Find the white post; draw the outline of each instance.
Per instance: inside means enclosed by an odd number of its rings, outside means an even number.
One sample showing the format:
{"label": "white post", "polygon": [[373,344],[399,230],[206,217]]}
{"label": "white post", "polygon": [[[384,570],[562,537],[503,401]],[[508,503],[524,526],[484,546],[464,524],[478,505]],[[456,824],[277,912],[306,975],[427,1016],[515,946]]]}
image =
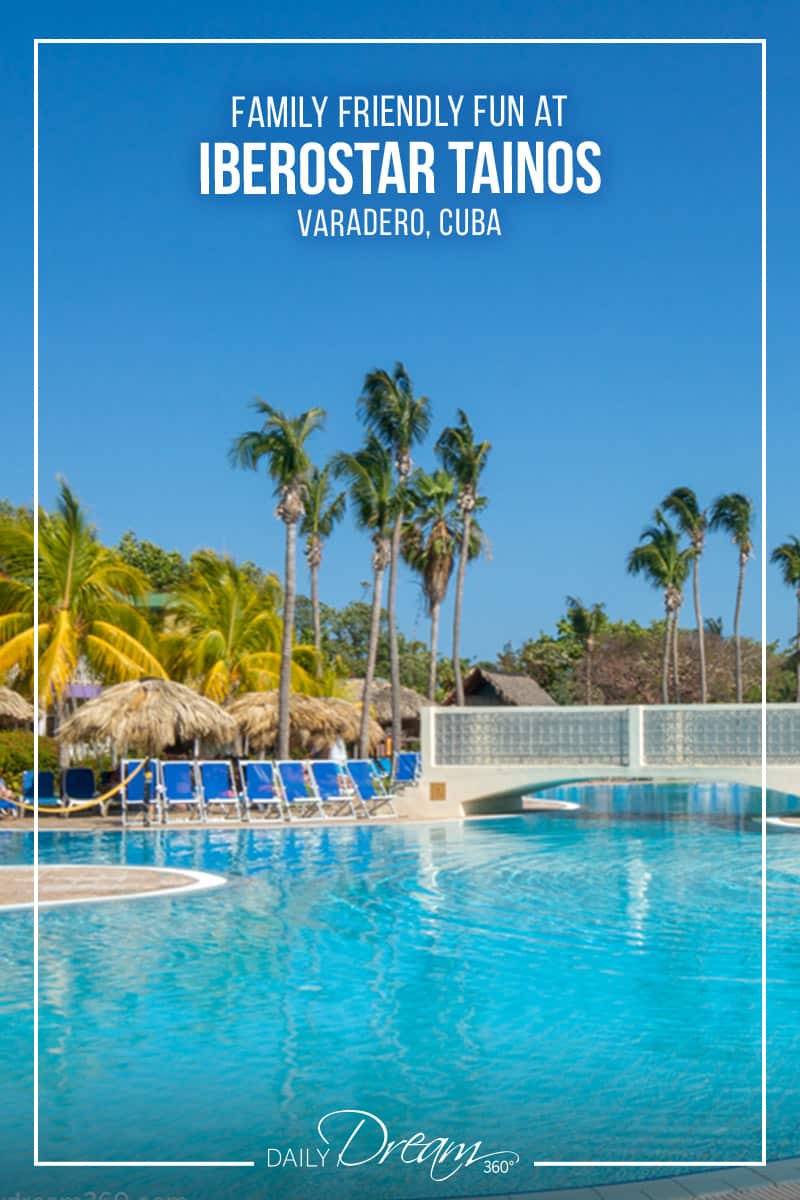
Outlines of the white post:
{"label": "white post", "polygon": [[642,706],[630,706],[627,711],[628,715],[628,766],[632,773],[637,773],[644,765],[645,760],[644,751],[644,715]]}
{"label": "white post", "polygon": [[429,773],[430,769],[435,766],[435,733],[434,726],[436,707],[431,704],[420,708],[420,745],[422,769],[423,775]]}

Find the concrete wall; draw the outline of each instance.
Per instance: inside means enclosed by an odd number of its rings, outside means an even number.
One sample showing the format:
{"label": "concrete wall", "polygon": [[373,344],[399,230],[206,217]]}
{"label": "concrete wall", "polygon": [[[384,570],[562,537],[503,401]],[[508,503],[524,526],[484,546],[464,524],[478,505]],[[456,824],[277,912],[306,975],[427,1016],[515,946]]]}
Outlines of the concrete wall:
{"label": "concrete wall", "polygon": [[800,705],[674,705],[670,706],[608,706],[543,708],[453,707],[423,709],[421,728],[423,775],[419,786],[403,793],[403,809],[413,816],[442,817],[522,810],[522,796],[551,784],[586,780],[631,779],[735,782],[760,788],[762,780],[762,743],[766,727],[766,774],[768,787],[791,794],[800,794]]}

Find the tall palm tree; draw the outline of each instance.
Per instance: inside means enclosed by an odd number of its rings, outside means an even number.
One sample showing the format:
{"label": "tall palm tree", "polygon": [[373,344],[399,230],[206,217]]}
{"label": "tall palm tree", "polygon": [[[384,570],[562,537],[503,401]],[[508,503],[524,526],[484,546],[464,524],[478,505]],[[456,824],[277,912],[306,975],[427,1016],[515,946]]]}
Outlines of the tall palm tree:
{"label": "tall palm tree", "polygon": [[773,550],[771,556],[771,562],[776,564],[780,567],[783,580],[786,585],[795,589],[797,601],[796,652],[796,701],[800,704],[800,538],[793,534],[788,539]]}
{"label": "tall palm tree", "polygon": [[335,475],[347,481],[351,509],[358,527],[370,533],[373,544],[372,562],[373,574],[372,602],[367,660],[363,688],[359,744],[361,757],[369,757],[369,722],[371,699],[380,630],[384,575],[391,558],[391,537],[394,524],[397,498],[394,486],[392,457],[375,435],[369,435],[363,448],[355,453],[340,453],[333,458],[332,467]]}
{"label": "tall palm tree", "polygon": [[457,502],[462,519],[461,542],[457,574],[454,610],[453,643],[452,648],[456,703],[462,707],[464,703],[464,691],[460,660],[460,634],[466,566],[470,556],[469,552],[473,514],[479,505],[484,506],[487,500],[479,497],[480,478],[491,449],[491,443],[487,441],[476,442],[471,424],[463,409],[457,409],[457,425],[445,428],[436,443],[436,448],[445,469],[452,474],[458,486]]}
{"label": "tall palm tree", "polygon": [[584,662],[585,704],[590,705],[592,701],[592,668],[598,634],[608,622],[603,603],[596,603],[589,607],[585,605],[579,597],[568,596],[567,601],[567,622],[572,632],[584,647]]}
{"label": "tall palm tree", "polygon": [[40,512],[38,553],[39,567],[38,608],[33,586],[35,543],[32,514],[19,519],[5,517],[0,524],[4,576],[0,578],[0,675],[15,667],[25,682],[32,682],[34,666],[35,624],[38,624],[39,648],[38,678],[40,704],[55,708],[60,721],[68,688],[82,659],[102,681],[117,682],[151,676],[165,678],[165,672],[157,657],[154,637],[140,606],[149,589],[145,576],[101,543],[71,489],[62,480],[56,510],[51,514]]}
{"label": "tall palm tree", "polygon": [[746,565],[753,553],[752,533],[753,503],[749,497],[740,493],[730,493],[718,497],[712,505],[709,526],[713,530],[720,530],[729,534],[737,548],[739,565],[733,627],[734,631],[735,657],[736,694],[737,703],[741,703],[743,698],[743,685],[740,628],[740,618]]}
{"label": "tall palm tree", "polygon": [[335,527],[343,517],[345,509],[345,496],[343,492],[333,495],[330,464],[321,469],[314,467],[309,477],[306,491],[305,510],[301,526],[301,534],[306,537],[305,550],[306,561],[310,574],[310,585],[314,642],[317,658],[317,676],[322,676],[322,651],[319,588],[319,570],[321,566],[324,542],[329,539]]}
{"label": "tall palm tree", "polygon": [[[280,588],[274,576],[267,576],[258,581],[229,558],[221,557],[208,550],[193,555],[191,574],[178,585],[166,614],[166,631],[162,638],[164,659],[172,677],[192,684],[203,694],[219,703],[227,701],[238,691],[261,691],[274,689],[279,683],[281,662],[282,620],[279,612]],[[315,656],[312,647],[293,646],[291,677],[293,691],[313,694],[318,689],[311,668]]]}
{"label": "tall palm tree", "polygon": [[690,487],[680,487],[673,490],[663,501],[662,508],[676,518],[679,528],[689,540],[693,553],[692,561],[693,595],[698,643],[701,703],[707,703],[707,673],[704,635],[705,631],[701,607],[699,581],[699,565],[704,548],[706,531],[708,526],[708,512],[701,508],[695,493]]}
{"label": "tall palm tree", "polygon": [[403,556],[411,567],[419,573],[430,620],[430,638],[428,684],[427,693],[430,700],[435,700],[437,673],[437,653],[440,609],[446,595],[454,567],[458,544],[460,519],[455,502],[456,485],[452,476],[441,468],[430,475],[420,470],[413,476],[410,491],[413,508],[404,528],[402,540]]}
{"label": "tall palm tree", "polygon": [[640,538],[640,544],[630,552],[627,563],[628,572],[633,575],[643,575],[650,584],[663,592],[665,611],[665,631],[662,661],[662,703],[669,704],[669,667],[671,649],[675,679],[676,699],[679,699],[678,656],[678,614],[683,601],[683,589],[689,570],[691,548],[680,549],[680,534],[666,520],[660,510],[656,510],[654,524],[646,527]]}
{"label": "tall palm tree", "polygon": [[266,460],[268,473],[274,483],[277,502],[274,515],[285,523],[284,605],[279,688],[278,753],[280,758],[288,758],[290,729],[289,699],[290,695],[296,595],[296,548],[297,526],[304,514],[311,464],[306,448],[308,437],[322,426],[326,413],[320,408],[312,408],[292,418],[261,399],[256,399],[252,407],[265,418],[260,427],[242,434],[233,441],[229,455],[232,465],[255,471],[262,458]]}
{"label": "tall palm tree", "polygon": [[397,579],[403,521],[404,495],[413,467],[411,451],[427,434],[431,420],[430,403],[427,397],[414,395],[411,380],[404,365],[398,361],[391,373],[376,369],[367,375],[357,404],[359,413],[367,429],[377,437],[393,457],[396,476],[397,503],[392,534],[388,595],[388,608],[392,705],[392,749],[397,752],[401,744],[400,675],[396,607]]}

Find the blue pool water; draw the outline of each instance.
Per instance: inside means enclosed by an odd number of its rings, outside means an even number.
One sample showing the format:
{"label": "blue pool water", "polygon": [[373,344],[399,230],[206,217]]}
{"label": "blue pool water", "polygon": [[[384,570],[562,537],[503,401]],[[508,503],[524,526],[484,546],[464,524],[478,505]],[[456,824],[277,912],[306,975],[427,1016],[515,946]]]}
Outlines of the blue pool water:
{"label": "blue pool water", "polygon": [[[43,911],[40,930],[40,1144],[42,1158],[61,1160],[255,1159],[256,1167],[228,1172],[154,1168],[71,1170],[68,1187],[193,1197],[417,1197],[503,1194],[632,1176],[619,1168],[532,1168],[538,1160],[743,1160],[760,1158],[760,827],[749,818],[761,796],[736,786],[559,788],[557,796],[582,803],[578,811],[436,825],[289,829],[187,830],[41,834],[42,860],[168,865],[221,872],[230,882],[214,892]],[[770,834],[769,1157],[797,1154],[800,952],[796,935],[800,876],[800,834]],[[4,1191],[62,1194],[65,1177],[31,1168],[31,914],[0,915],[0,1058],[3,1062]],[[383,1121],[393,1139],[422,1132],[520,1155],[520,1163],[501,1176],[476,1161],[440,1183],[430,1180],[431,1163],[374,1162],[349,1169],[266,1167],[267,1149],[317,1152],[317,1121],[336,1110],[359,1110]],[[31,835],[0,832],[0,864],[31,860]],[[365,1158],[377,1147],[378,1123],[367,1118],[349,1154]],[[344,1141],[356,1118],[338,1115],[325,1125],[335,1148]]]}

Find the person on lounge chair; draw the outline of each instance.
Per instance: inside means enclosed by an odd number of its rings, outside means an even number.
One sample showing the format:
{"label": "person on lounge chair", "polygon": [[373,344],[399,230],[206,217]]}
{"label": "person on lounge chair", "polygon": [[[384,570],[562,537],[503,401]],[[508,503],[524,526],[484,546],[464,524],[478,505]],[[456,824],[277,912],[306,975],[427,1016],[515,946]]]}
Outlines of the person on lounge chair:
{"label": "person on lounge chair", "polygon": [[13,817],[18,815],[20,810],[17,808],[16,803],[17,798],[13,791],[6,785],[4,778],[0,773],[0,818]]}

